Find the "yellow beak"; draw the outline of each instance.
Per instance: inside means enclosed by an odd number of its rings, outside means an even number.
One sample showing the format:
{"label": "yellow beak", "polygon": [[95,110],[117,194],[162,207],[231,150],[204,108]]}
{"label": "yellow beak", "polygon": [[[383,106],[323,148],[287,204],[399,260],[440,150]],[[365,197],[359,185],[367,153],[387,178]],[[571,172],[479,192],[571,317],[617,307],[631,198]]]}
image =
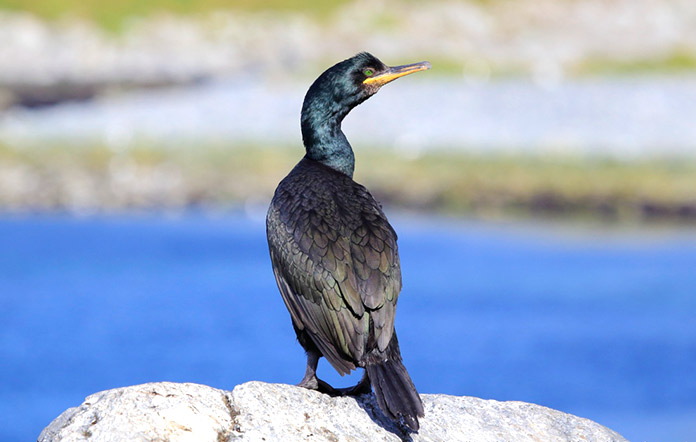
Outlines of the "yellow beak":
{"label": "yellow beak", "polygon": [[394,67],[390,67],[384,72],[368,78],[363,81],[363,84],[367,84],[381,86],[403,76],[425,70],[431,69],[431,64],[426,61],[422,62]]}

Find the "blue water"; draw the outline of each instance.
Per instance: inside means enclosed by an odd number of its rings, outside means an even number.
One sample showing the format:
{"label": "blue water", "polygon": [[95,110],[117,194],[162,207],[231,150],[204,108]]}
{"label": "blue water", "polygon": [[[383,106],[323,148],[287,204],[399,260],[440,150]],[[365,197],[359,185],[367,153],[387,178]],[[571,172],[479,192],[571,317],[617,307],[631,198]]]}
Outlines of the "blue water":
{"label": "blue water", "polygon": [[[696,231],[618,231],[585,228],[577,230],[549,226],[495,225],[401,216],[391,219],[399,234],[404,284],[396,322],[405,363],[420,391],[533,402],[587,417],[611,427],[633,441],[696,441]],[[34,441],[43,427],[66,408],[80,404],[85,396],[101,390],[152,381],[198,382],[225,389],[249,380],[296,383],[304,372],[304,359],[272,277],[262,220],[238,215],[212,216],[192,214],[180,216],[149,215],[75,218],[68,216],[0,216],[0,441]],[[320,376],[343,386],[356,379],[339,379],[327,364],[320,366]]]}

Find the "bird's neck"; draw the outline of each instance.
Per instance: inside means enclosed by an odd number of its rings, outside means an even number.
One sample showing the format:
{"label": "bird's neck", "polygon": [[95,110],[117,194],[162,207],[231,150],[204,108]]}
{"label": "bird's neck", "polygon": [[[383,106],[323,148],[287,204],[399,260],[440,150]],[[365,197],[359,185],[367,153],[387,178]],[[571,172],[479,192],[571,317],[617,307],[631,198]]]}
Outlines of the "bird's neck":
{"label": "bird's neck", "polygon": [[306,157],[319,162],[351,177],[354,171],[355,159],[352,148],[341,129],[341,122],[351,109],[328,100],[307,97],[303,106],[302,112],[301,125],[303,140],[306,150]]}

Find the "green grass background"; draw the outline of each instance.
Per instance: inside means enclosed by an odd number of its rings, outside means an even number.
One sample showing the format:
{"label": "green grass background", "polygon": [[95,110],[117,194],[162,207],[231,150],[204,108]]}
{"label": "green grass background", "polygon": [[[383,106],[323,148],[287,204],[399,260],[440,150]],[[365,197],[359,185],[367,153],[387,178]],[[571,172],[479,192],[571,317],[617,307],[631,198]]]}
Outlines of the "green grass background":
{"label": "green grass background", "polygon": [[[357,150],[355,179],[365,185],[386,205],[404,209],[481,217],[540,216],[570,218],[590,218],[624,222],[638,222],[654,220],[696,221],[696,162],[675,158],[651,158],[632,160],[564,155],[490,154],[436,151],[413,158],[403,156],[392,150],[374,148]],[[94,210],[111,209],[179,207],[198,205],[217,207],[235,207],[251,201],[268,202],[277,184],[303,155],[301,147],[239,146],[208,145],[189,148],[172,148],[141,146],[117,152],[104,147],[82,148],[68,146],[0,148],[0,170],[22,170],[40,191],[22,197],[21,201],[11,201],[6,188],[0,191],[0,207],[11,208],[19,202],[22,208],[53,209],[69,208],[71,187],[79,176],[81,185],[100,194]],[[172,188],[130,195],[128,189],[119,189],[118,175],[126,165],[128,172],[144,182],[166,181],[173,176],[178,184]],[[148,187],[137,184],[134,188],[140,190]]]}

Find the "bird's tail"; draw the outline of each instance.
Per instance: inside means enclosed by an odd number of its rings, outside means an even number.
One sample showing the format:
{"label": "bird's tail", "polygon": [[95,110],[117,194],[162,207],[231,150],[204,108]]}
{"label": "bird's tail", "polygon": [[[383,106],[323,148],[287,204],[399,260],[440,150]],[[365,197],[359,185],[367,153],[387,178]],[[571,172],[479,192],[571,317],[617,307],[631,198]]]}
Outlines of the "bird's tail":
{"label": "bird's tail", "polygon": [[397,421],[402,418],[407,426],[416,432],[419,428],[418,417],[424,416],[423,404],[415,387],[407,371],[400,358],[395,358],[375,363],[367,364],[366,369],[378,403],[383,412],[392,419]]}

